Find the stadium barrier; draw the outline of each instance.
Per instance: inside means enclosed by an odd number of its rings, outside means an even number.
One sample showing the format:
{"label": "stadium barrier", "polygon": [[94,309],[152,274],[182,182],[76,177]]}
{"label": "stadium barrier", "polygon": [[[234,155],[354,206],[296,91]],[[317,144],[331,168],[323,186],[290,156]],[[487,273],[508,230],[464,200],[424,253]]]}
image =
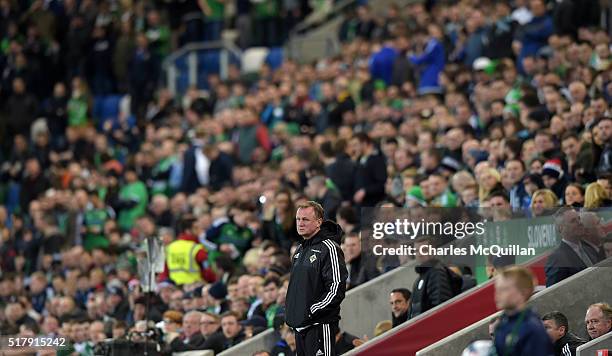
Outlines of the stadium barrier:
{"label": "stadium barrier", "polygon": [[[384,334],[351,351],[346,355],[374,355],[378,356],[395,355],[415,355],[417,351],[480,320],[496,311],[494,300],[494,288],[493,279],[458,296],[412,319]],[[547,256],[541,256],[535,258],[527,264],[542,283],[544,279],[543,267]]]}
{"label": "stadium barrier", "polygon": [[219,354],[219,356],[252,355],[254,352],[262,350],[271,350],[274,346],[278,337],[278,332],[272,329],[268,329],[251,338],[241,343],[226,350]]}
{"label": "stadium barrier", "polygon": [[174,353],[173,352],[172,356],[213,356],[215,355],[213,350],[200,350],[196,351],[190,351]]}
{"label": "stadium barrier", "polygon": [[587,343],[580,346],[576,349],[576,356],[598,356],[598,350],[609,350],[607,355],[612,355],[612,338],[612,332],[611,332]]}
{"label": "stadium barrier", "polygon": [[[584,320],[585,313],[589,305],[599,302],[612,302],[612,296],[608,288],[612,283],[612,259],[609,258],[596,266],[588,268],[573,276],[535,294],[529,302],[530,306],[534,308],[540,315],[556,310],[563,312],[567,317],[570,323],[570,331],[582,337],[586,336]],[[476,340],[488,339],[488,324],[491,319],[500,313],[496,313],[479,321],[474,324],[447,337],[419,351],[417,355],[435,356],[440,355],[459,355],[467,345]],[[360,355],[367,355],[370,353],[360,353]]]}

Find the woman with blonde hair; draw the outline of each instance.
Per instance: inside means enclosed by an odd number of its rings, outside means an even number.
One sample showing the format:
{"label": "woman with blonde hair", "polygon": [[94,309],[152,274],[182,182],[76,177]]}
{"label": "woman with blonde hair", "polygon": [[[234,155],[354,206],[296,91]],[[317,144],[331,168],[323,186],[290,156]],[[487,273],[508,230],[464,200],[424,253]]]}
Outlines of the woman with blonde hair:
{"label": "woman with blonde hair", "polygon": [[530,206],[533,216],[541,216],[546,214],[546,212],[554,208],[558,205],[558,198],[552,190],[548,189],[539,189],[534,192],[531,199],[531,204]]}
{"label": "woman with blonde hair", "polygon": [[482,205],[489,194],[497,187],[501,187],[501,175],[495,168],[490,168],[485,170],[480,174],[478,178],[479,190],[479,200]]}
{"label": "woman with blonde hair", "polygon": [[585,192],[584,205],[585,209],[596,209],[602,207],[610,206],[610,202],[609,198],[605,189],[600,183],[595,182],[588,185]]}

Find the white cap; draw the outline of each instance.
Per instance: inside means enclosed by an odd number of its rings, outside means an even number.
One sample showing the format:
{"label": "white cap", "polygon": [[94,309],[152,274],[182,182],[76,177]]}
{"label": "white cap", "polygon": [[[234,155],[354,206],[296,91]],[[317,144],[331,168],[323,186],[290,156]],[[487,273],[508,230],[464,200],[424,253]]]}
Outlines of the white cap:
{"label": "white cap", "polygon": [[489,66],[492,62],[491,59],[490,59],[486,57],[478,57],[473,63],[473,69],[477,71],[482,70],[483,70]]}

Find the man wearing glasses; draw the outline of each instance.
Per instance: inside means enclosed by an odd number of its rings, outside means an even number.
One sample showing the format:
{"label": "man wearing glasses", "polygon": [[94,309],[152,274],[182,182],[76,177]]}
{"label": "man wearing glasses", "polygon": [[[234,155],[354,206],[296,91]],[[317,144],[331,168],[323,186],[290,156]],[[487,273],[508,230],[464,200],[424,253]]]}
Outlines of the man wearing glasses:
{"label": "man wearing glasses", "polygon": [[216,354],[222,352],[224,344],[224,339],[223,334],[219,331],[220,327],[220,320],[217,315],[210,313],[204,313],[196,311],[191,311],[184,315],[182,324],[183,330],[182,334],[175,338],[170,344],[170,352],[178,352],[213,349]]}
{"label": "man wearing glasses", "polygon": [[222,352],[224,345],[224,337],[222,332],[220,328],[221,324],[220,317],[215,314],[207,312],[203,312],[200,321],[200,331],[203,336],[205,340],[203,346],[205,346],[204,349],[210,349],[214,350],[215,354]]}

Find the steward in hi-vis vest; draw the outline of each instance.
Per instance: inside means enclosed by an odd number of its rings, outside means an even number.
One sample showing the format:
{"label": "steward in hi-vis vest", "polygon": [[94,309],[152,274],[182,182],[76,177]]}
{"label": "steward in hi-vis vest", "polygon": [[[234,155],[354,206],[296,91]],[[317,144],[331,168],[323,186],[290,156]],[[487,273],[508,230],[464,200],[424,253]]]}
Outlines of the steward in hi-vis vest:
{"label": "steward in hi-vis vest", "polygon": [[166,246],[165,256],[166,260],[164,272],[159,277],[160,281],[170,279],[177,285],[181,285],[204,281],[214,282],[216,278],[211,269],[207,267],[207,251],[203,245],[199,242],[194,226],[196,219],[192,216],[187,216],[182,219],[180,226],[182,232],[177,239]]}

